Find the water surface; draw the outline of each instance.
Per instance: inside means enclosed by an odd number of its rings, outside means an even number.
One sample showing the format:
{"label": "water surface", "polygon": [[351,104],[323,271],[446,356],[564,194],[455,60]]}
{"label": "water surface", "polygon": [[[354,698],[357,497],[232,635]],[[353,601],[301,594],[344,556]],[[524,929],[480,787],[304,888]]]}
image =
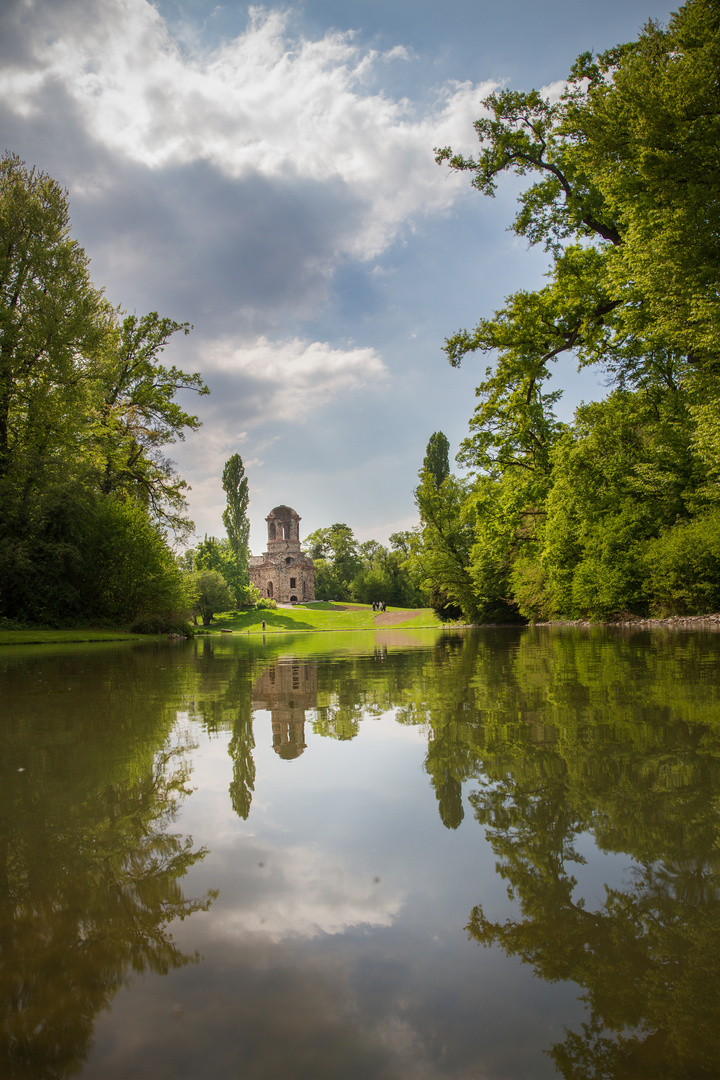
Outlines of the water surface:
{"label": "water surface", "polygon": [[183,643],[4,649],[0,654],[0,1009],[0,1077],[307,1079],[567,1078],[720,1076],[720,641],[716,635],[532,629],[215,639]]}

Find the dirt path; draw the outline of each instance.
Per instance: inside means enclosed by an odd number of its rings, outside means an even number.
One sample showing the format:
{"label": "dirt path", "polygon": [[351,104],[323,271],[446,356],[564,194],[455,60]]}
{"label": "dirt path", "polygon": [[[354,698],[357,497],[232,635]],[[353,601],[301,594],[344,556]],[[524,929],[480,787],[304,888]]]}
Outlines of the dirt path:
{"label": "dirt path", "polygon": [[[381,612],[374,614],[374,624],[377,626],[389,626],[408,621],[418,612],[414,609],[408,609],[403,611],[389,612]],[[351,603],[341,605],[336,604],[336,610],[351,611],[367,611],[366,605],[355,605]]]}
{"label": "dirt path", "polygon": [[409,611],[383,612],[375,614],[374,621],[375,625],[382,626],[386,626],[408,621],[413,617],[413,610],[407,610]]}

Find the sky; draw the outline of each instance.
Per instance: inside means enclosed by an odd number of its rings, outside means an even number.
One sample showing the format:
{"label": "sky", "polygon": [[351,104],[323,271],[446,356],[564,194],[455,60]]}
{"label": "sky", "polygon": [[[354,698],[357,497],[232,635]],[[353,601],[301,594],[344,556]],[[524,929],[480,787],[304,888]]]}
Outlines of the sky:
{"label": "sky", "polygon": [[[250,486],[251,550],[260,554],[266,543],[265,515],[278,503],[293,506],[302,517],[301,536],[340,521],[351,526],[359,540],[380,540],[417,523],[413,491],[430,434],[441,429],[457,452],[475,405],[474,391],[490,359],[479,355],[452,370],[442,350],[445,338],[493,313],[514,290],[542,286],[547,257],[508,231],[519,187],[510,177],[490,200],[470,187],[469,178],[434,164],[437,145],[473,154],[478,146],[472,125],[488,93],[503,87],[556,91],[579,53],[634,39],[649,18],[665,22],[673,8],[658,0],[602,0],[311,0],[261,4],[183,0],[0,0],[0,127],[2,147],[51,175],[68,190],[73,233],[90,257],[92,278],[112,303],[137,316],[152,311],[194,325],[191,335],[173,337],[162,360],[202,374],[212,394],[181,399],[204,425],[167,450],[191,488],[187,496],[197,535],[223,535],[222,465],[235,452],[242,456]],[[578,402],[603,395],[602,380],[559,360],[554,385],[564,391],[559,411],[569,421]]]}

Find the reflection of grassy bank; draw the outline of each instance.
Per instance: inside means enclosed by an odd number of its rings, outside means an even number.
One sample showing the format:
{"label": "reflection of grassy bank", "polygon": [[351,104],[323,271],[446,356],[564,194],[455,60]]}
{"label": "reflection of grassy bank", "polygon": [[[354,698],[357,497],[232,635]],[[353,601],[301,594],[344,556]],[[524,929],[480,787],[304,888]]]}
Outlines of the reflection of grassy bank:
{"label": "reflection of grassy bank", "polygon": [[193,643],[197,652],[208,648],[215,655],[237,655],[259,661],[261,668],[266,661],[286,658],[312,658],[319,659],[324,656],[371,655],[379,649],[390,651],[414,648],[427,648],[437,644],[439,639],[450,634],[459,636],[464,632],[437,627],[395,631],[351,631],[337,637],[325,632],[302,632],[265,635],[259,634],[217,635],[199,638]]}
{"label": "reflection of grassy bank", "polygon": [[388,608],[386,613],[374,613],[370,605],[320,602],[308,604],[299,604],[291,608],[242,612],[236,615],[227,613],[216,616],[210,628],[210,632],[230,631],[247,634],[262,633],[263,619],[266,624],[265,633],[385,630],[387,616],[392,615],[398,620],[392,623],[392,628],[412,628],[439,627],[443,625],[431,609],[416,609]]}

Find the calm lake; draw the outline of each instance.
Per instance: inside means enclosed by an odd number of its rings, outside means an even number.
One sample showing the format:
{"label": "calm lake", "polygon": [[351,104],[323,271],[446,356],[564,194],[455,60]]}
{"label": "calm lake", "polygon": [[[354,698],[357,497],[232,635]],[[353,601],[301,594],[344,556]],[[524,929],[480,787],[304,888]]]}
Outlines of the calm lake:
{"label": "calm lake", "polygon": [[199,639],[189,642],[0,649],[1,770],[0,787],[0,1078],[308,1080],[490,1080],[714,1077],[720,1075],[720,634],[531,628]]}

